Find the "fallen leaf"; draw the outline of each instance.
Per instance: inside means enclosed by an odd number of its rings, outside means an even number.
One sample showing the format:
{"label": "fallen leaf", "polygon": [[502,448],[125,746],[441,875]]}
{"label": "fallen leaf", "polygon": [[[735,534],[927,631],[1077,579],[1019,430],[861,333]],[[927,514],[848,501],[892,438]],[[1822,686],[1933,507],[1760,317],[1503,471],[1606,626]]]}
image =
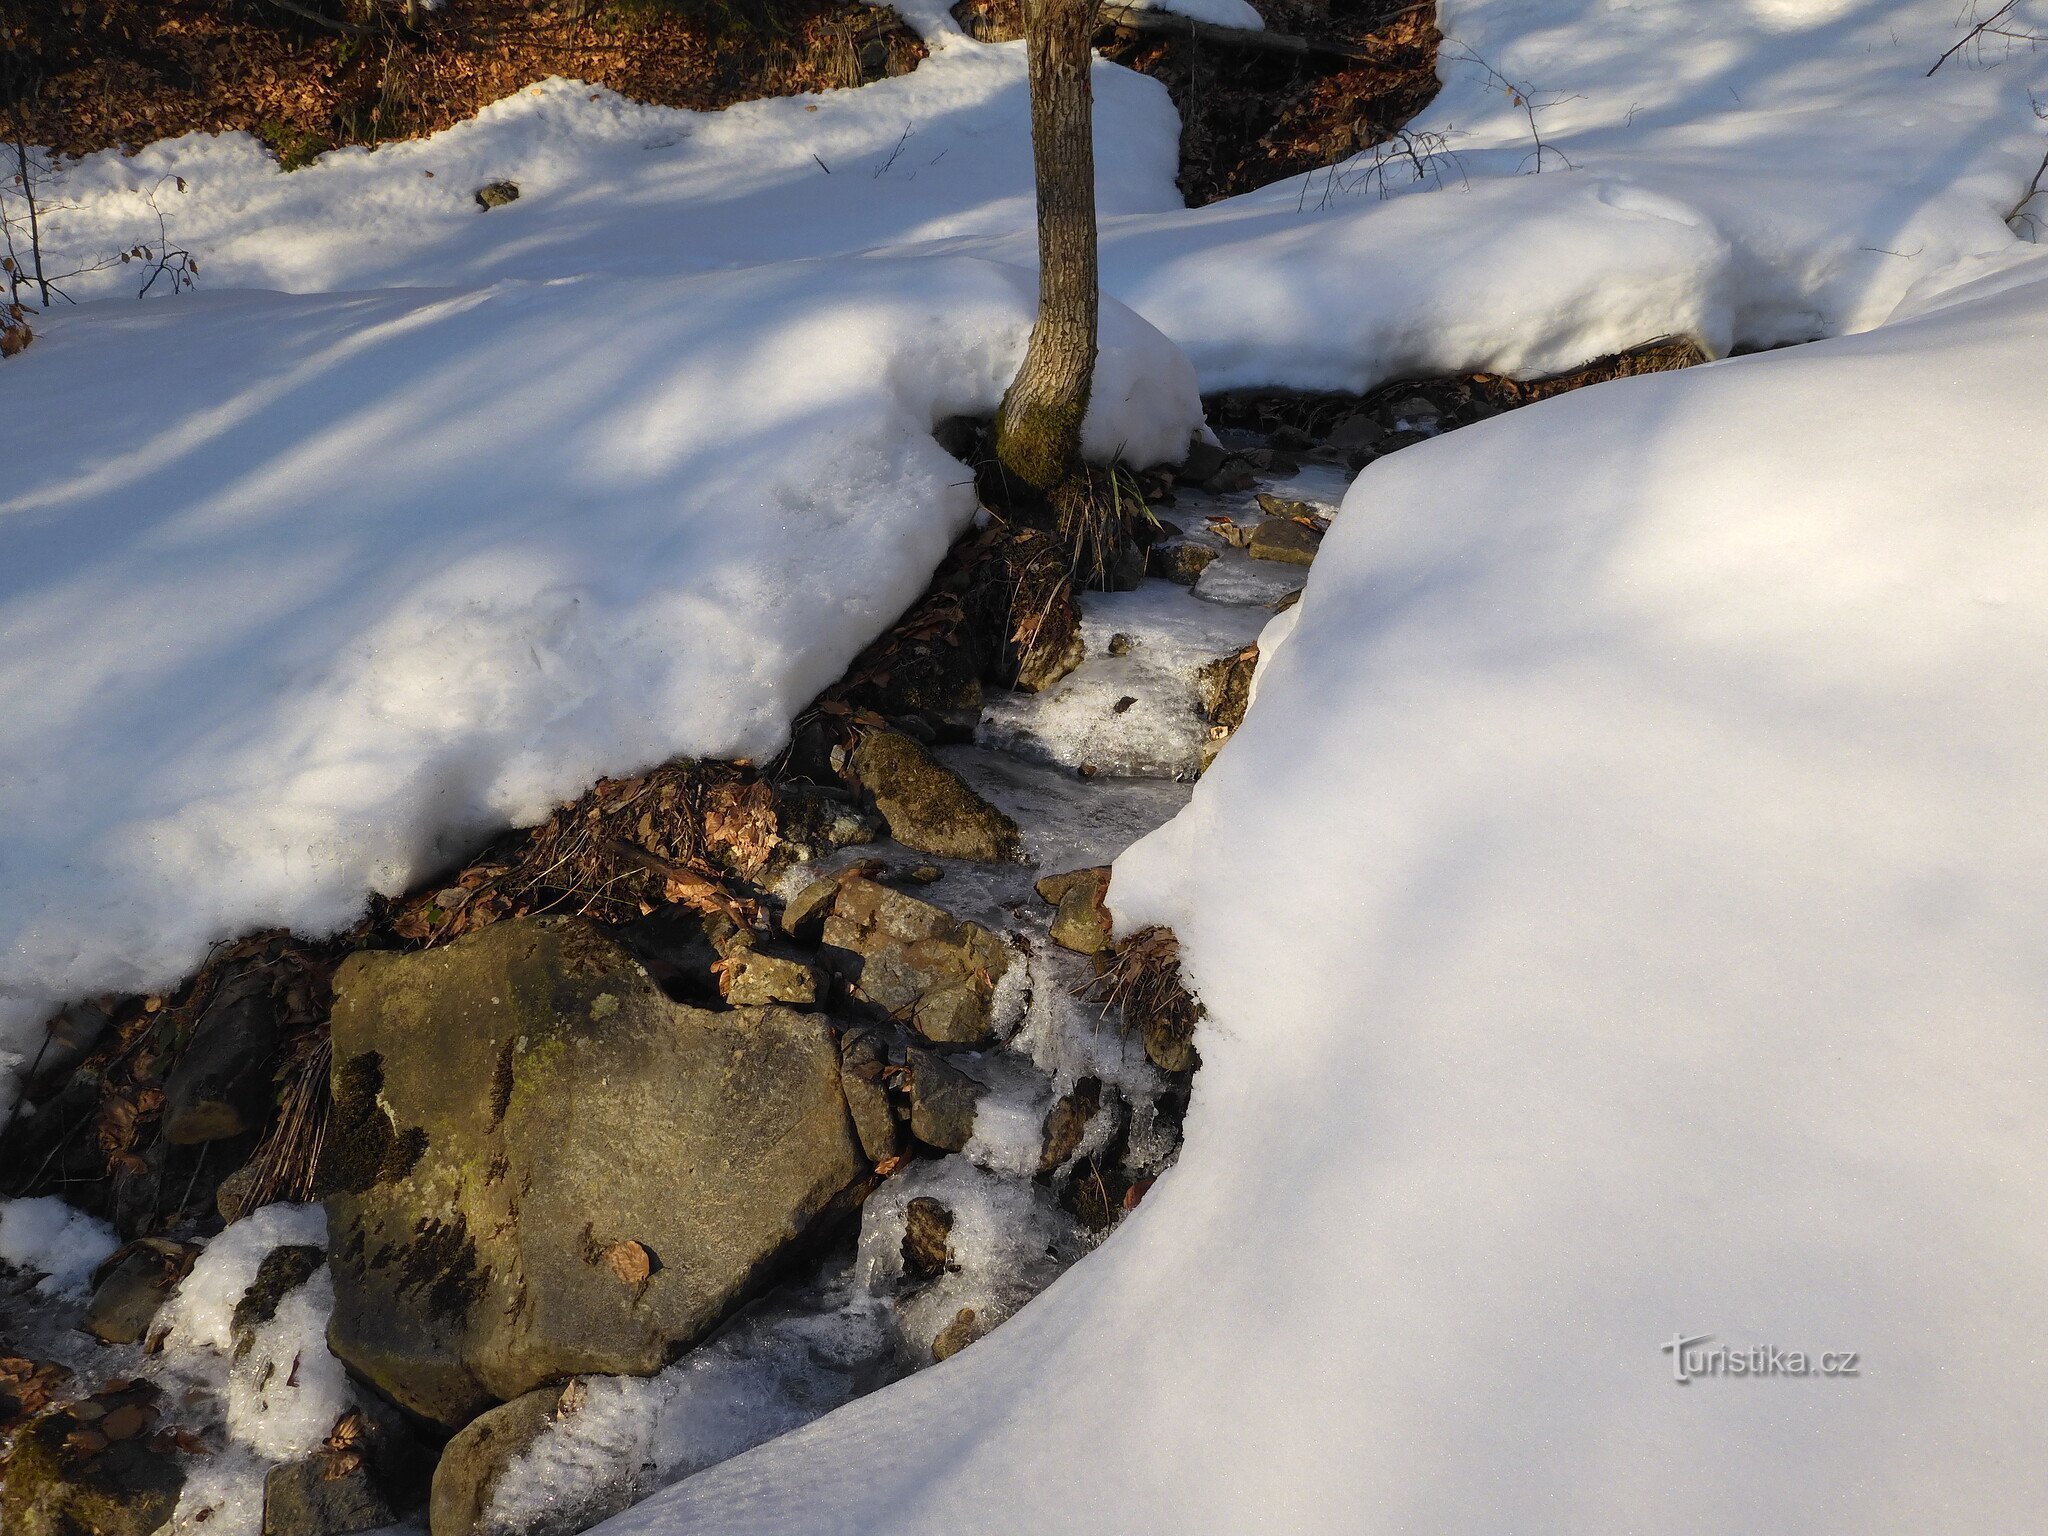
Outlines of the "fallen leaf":
{"label": "fallen leaf", "polygon": [[601,1256],[603,1262],[623,1284],[637,1287],[646,1283],[651,1273],[651,1260],[647,1250],[634,1240],[624,1240],[612,1244],[605,1249]]}

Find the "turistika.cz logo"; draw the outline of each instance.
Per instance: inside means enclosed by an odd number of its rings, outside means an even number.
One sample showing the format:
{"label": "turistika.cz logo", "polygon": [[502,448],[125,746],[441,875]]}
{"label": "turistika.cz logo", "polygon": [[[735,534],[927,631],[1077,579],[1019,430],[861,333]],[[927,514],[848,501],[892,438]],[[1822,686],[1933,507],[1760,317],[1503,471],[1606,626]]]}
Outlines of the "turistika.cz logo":
{"label": "turistika.cz logo", "polygon": [[1691,1336],[1678,1334],[1658,1347],[1671,1356],[1674,1381],[1683,1386],[1700,1377],[1812,1377],[1853,1378],[1860,1375],[1860,1351],[1806,1351],[1761,1344],[1737,1349],[1724,1345],[1708,1346],[1714,1335],[1706,1334]]}

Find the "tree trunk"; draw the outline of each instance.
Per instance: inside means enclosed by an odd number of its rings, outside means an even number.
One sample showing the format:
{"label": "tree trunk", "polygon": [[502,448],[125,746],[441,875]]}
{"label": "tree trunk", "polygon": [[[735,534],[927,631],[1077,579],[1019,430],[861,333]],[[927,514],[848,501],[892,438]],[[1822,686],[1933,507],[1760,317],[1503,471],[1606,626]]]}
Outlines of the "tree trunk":
{"label": "tree trunk", "polygon": [[996,455],[1006,472],[1040,492],[1050,491],[1079,468],[1081,424],[1086,411],[1096,358],[1098,296],[1090,41],[1095,19],[1095,0],[1026,0],[1026,25],[1040,261],[1039,307],[1023,364],[1004,397],[996,424]]}

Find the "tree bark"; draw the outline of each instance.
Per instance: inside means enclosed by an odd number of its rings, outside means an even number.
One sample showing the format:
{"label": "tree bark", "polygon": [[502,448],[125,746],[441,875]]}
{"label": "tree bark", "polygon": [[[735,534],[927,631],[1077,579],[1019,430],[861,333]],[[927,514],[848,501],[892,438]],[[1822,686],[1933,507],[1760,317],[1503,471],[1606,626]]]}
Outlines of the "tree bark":
{"label": "tree bark", "polygon": [[1023,364],[1004,397],[996,423],[996,456],[1006,472],[1040,492],[1049,492],[1079,468],[1081,424],[1086,412],[1097,352],[1098,291],[1090,40],[1095,20],[1095,0],[1026,0],[1026,24],[1040,263],[1039,305]]}

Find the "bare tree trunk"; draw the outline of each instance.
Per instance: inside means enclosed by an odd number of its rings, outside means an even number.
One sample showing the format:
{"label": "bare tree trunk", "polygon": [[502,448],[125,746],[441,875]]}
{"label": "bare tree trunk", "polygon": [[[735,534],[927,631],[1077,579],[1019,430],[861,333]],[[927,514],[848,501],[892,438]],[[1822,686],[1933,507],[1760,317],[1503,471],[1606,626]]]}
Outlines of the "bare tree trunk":
{"label": "bare tree trunk", "polygon": [[1006,393],[997,417],[995,447],[999,462],[1009,474],[1044,493],[1064,481],[1079,465],[1081,424],[1086,411],[1097,352],[1098,277],[1092,137],[1091,41],[1096,0],[1025,0],[1040,263],[1039,307],[1022,367]]}

